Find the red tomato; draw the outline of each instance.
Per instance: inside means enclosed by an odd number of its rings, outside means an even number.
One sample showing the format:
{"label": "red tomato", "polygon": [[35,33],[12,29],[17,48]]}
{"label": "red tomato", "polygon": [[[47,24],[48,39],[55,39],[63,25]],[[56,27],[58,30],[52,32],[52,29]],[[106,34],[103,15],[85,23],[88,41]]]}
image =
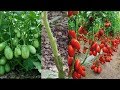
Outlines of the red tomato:
{"label": "red tomato", "polygon": [[85,71],[85,66],[81,66],[82,70]]}
{"label": "red tomato", "polygon": [[96,66],[94,69],[95,74],[96,72],[97,74],[98,69]]}
{"label": "red tomato", "polygon": [[99,73],[101,73],[102,69],[99,65],[97,71]]}
{"label": "red tomato", "polygon": [[73,47],[71,46],[73,45],[69,45],[68,48],[68,54],[70,57],[74,57],[75,53],[75,51]]}
{"label": "red tomato", "polygon": [[102,47],[104,48],[102,49],[104,53],[108,53],[108,49],[106,47]]}
{"label": "red tomato", "polygon": [[96,50],[99,54],[100,52],[100,47],[101,46],[97,45]]}
{"label": "red tomato", "polygon": [[80,74],[84,73],[83,72],[82,68],[80,67],[79,67],[77,72]]}
{"label": "red tomato", "polygon": [[105,25],[105,27],[110,27],[111,25],[111,23],[110,22],[106,22]]}
{"label": "red tomato", "polygon": [[101,49],[105,46],[103,43],[99,45]]}
{"label": "red tomato", "polygon": [[74,71],[72,76],[74,80],[75,79],[80,79],[81,78],[81,74],[80,74],[75,71]]}
{"label": "red tomato", "polygon": [[84,32],[84,27],[82,25],[78,30],[79,34],[83,34]]}
{"label": "red tomato", "polygon": [[96,43],[98,42],[94,42],[92,46],[93,49],[95,50],[98,44]]}
{"label": "red tomato", "polygon": [[84,72],[83,70],[81,74],[84,78],[86,75],[85,70]]}
{"label": "red tomato", "polygon": [[80,60],[78,59],[76,59],[75,64],[75,70],[78,71],[80,67]]}
{"label": "red tomato", "polygon": [[107,56],[105,59],[106,62],[110,62],[111,58],[110,60],[110,57]]}
{"label": "red tomato", "polygon": [[73,11],[68,11],[68,17],[71,17],[73,15]]}
{"label": "red tomato", "polygon": [[70,42],[70,43],[75,49],[80,50],[80,44],[78,40],[73,38]]}
{"label": "red tomato", "polygon": [[103,40],[102,39],[101,44],[104,44],[104,46],[106,42],[107,41]]}
{"label": "red tomato", "polygon": [[68,35],[72,38],[76,38],[76,32],[73,30],[68,30]]}
{"label": "red tomato", "polygon": [[90,51],[90,55],[94,54],[92,53],[94,52]]}
{"label": "red tomato", "polygon": [[92,65],[91,67],[92,71],[96,66],[97,65]]}
{"label": "red tomato", "polygon": [[97,54],[97,52],[95,51],[93,51],[93,55],[96,56]]}
{"label": "red tomato", "polygon": [[73,61],[73,57],[68,56],[68,60],[67,58],[68,62],[68,66],[71,66]]}

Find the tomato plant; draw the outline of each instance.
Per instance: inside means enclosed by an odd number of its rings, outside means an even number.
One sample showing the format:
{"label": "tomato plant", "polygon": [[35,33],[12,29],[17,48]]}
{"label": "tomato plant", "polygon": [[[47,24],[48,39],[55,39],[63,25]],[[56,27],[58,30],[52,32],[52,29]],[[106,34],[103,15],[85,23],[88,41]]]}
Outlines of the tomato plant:
{"label": "tomato plant", "polygon": [[[19,70],[23,70],[28,71],[36,68],[37,69],[40,71],[41,67],[40,69],[41,63],[40,59],[41,51],[40,53],[41,48],[40,44],[41,40],[41,34],[40,36],[41,30],[41,11],[3,11],[1,12],[0,13],[0,49],[0,75],[2,75],[13,70],[18,66],[20,67]],[[36,67],[40,66],[39,67],[39,68]]]}
{"label": "tomato plant", "polygon": [[[68,73],[68,77],[72,77],[74,79],[80,79],[82,75],[83,76],[85,77],[85,65],[84,67],[86,61],[89,56],[94,56],[93,60],[93,64],[91,65],[91,69],[96,73],[100,74],[102,72],[102,68],[101,66],[107,62],[109,62],[112,60],[113,52],[116,52],[119,44],[120,44],[120,14],[119,12],[111,11],[73,11],[68,11],[68,26],[69,28],[68,33],[69,37],[69,41],[68,48],[71,44],[74,49],[75,53],[76,54],[71,55],[71,54],[73,51],[68,50],[68,61],[69,59],[68,65],[68,69],[69,69]],[[83,58],[77,57],[80,55],[85,55],[85,58]],[[76,12],[76,14],[73,14],[73,12]],[[73,60],[70,60],[70,58],[73,58]],[[83,67],[83,71],[81,68],[79,67]],[[71,64],[72,62],[72,67],[70,66]],[[70,72],[72,73],[69,73]]]}

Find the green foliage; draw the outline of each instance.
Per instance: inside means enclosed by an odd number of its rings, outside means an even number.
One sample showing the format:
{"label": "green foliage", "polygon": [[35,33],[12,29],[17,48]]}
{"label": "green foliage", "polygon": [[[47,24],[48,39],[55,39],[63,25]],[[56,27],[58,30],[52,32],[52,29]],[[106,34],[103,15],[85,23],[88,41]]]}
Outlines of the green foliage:
{"label": "green foliage", "polygon": [[[98,31],[99,31],[100,28],[104,28],[104,24],[106,19],[108,19],[109,22],[110,20],[111,26],[109,28],[105,28],[105,33],[108,34],[109,32],[113,32],[114,34],[118,32],[120,32],[120,12],[116,11],[80,11],[80,12],[79,14],[74,16],[70,18],[69,19],[68,21],[69,29],[72,29],[76,31],[77,32],[80,26],[85,26],[89,32],[93,32],[94,30],[94,34]],[[90,22],[90,17],[94,18],[93,19],[93,20],[94,21]]]}
{"label": "green foliage", "polygon": [[[41,46],[37,47],[35,47],[36,51],[36,55],[35,53],[34,55],[30,53],[29,57],[26,59],[22,58],[22,56],[20,55],[16,57],[15,58],[14,52],[16,47],[19,47],[21,51],[22,46],[24,45],[28,46],[29,45],[33,45],[33,41],[37,39],[39,43],[41,43],[40,38],[41,40],[41,34],[40,36],[41,30],[41,26],[42,28],[41,21],[41,11],[1,11],[0,14],[0,46],[1,44],[1,43],[5,42],[7,46],[9,46],[13,52],[13,56],[12,60],[6,61],[11,65],[9,66],[13,69],[11,70],[15,69],[16,66],[20,66],[22,70],[24,70],[28,71],[35,68],[35,64],[34,66],[33,61],[38,61],[41,65],[41,61],[38,59],[37,54],[41,55]],[[2,46],[1,45],[0,57],[5,56],[4,53],[4,48],[6,47]],[[9,52],[8,53],[9,55]]]}

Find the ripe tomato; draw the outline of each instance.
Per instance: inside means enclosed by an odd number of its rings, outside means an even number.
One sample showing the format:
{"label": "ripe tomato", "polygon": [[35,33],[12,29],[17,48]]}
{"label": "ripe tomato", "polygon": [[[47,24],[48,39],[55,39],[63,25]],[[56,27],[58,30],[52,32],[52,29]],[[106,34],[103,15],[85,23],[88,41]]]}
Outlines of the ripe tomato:
{"label": "ripe tomato", "polygon": [[85,71],[85,66],[81,66],[82,70]]}
{"label": "ripe tomato", "polygon": [[93,49],[95,50],[98,44],[96,43],[98,42],[94,42],[92,46]]}
{"label": "ripe tomato", "polygon": [[98,66],[97,71],[97,73],[101,73],[102,69],[100,66]]}
{"label": "ripe tomato", "polygon": [[110,22],[106,22],[105,25],[105,27],[110,27],[111,25],[111,23]]}
{"label": "ripe tomato", "polygon": [[78,40],[73,38],[70,42],[70,43],[73,47],[74,48],[78,50],[80,50],[80,44]]}
{"label": "ripe tomato", "polygon": [[95,74],[96,72],[97,74],[98,69],[96,66],[94,69]]}
{"label": "ripe tomato", "polygon": [[68,17],[71,17],[73,15],[73,11],[68,11]]}
{"label": "ripe tomato", "polygon": [[79,66],[77,72],[80,74],[84,73],[83,72],[82,68],[80,67]]}
{"label": "ripe tomato", "polygon": [[102,49],[104,53],[108,53],[108,49],[106,47],[102,47],[104,48]]}
{"label": "ripe tomato", "polygon": [[100,52],[100,47],[101,46],[97,45],[96,50],[99,54]]}
{"label": "ripe tomato", "polygon": [[99,45],[101,49],[105,46],[103,43]]}
{"label": "ripe tomato", "polygon": [[84,32],[84,27],[82,25],[78,30],[79,34],[83,34]]}
{"label": "ripe tomato", "polygon": [[80,67],[80,60],[78,59],[76,59],[75,64],[75,70],[78,71]]}
{"label": "ripe tomato", "polygon": [[101,44],[104,44],[104,46],[106,42],[107,41],[103,40],[102,39]]}
{"label": "ripe tomato", "polygon": [[108,55],[105,59],[106,62],[110,62],[110,60],[111,60],[109,56]]}
{"label": "ripe tomato", "polygon": [[94,54],[92,53],[94,52],[90,51],[90,55]]}
{"label": "ripe tomato", "polygon": [[91,67],[92,70],[96,67],[93,63],[93,65]]}
{"label": "ripe tomato", "polygon": [[70,57],[74,57],[75,53],[75,51],[73,47],[71,46],[73,45],[69,45],[68,48],[68,54]]}
{"label": "ripe tomato", "polygon": [[73,57],[68,56],[68,60],[67,58],[68,62],[68,66],[71,66],[73,61]]}
{"label": "ripe tomato", "polygon": [[71,38],[75,38],[76,40],[76,32],[73,30],[68,30],[68,34]]}
{"label": "ripe tomato", "polygon": [[75,71],[74,71],[72,75],[73,79],[80,79],[81,78],[81,74],[80,74]]}
{"label": "ripe tomato", "polygon": [[85,70],[84,72],[83,70],[81,74],[84,78],[86,75]]}
{"label": "ripe tomato", "polygon": [[95,51],[93,51],[93,55],[96,56],[97,54],[97,52]]}

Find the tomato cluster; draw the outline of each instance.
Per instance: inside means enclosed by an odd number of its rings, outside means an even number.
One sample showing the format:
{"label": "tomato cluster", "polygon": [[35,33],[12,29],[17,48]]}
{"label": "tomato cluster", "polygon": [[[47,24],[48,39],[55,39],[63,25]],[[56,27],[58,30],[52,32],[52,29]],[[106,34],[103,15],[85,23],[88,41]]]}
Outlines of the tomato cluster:
{"label": "tomato cluster", "polygon": [[94,72],[99,74],[100,72],[101,74],[102,69],[99,63],[99,61],[97,61],[94,63],[93,64],[91,67],[91,68]]}
{"label": "tomato cluster", "polygon": [[[80,79],[82,75],[84,78],[85,76],[85,67],[81,65],[80,60],[79,59],[75,59],[75,53],[80,51],[81,46],[80,45],[79,41],[77,40],[77,36],[75,31],[73,30],[68,30],[68,33],[70,38],[70,42],[68,46],[68,56],[69,54],[68,59],[69,73],[67,74],[70,74],[72,69],[72,65],[74,65],[74,71],[72,73],[72,77],[75,79]],[[75,64],[74,62],[75,60]]]}
{"label": "tomato cluster", "polygon": [[95,34],[95,36],[99,41],[100,39],[99,44],[100,42],[99,47],[98,51],[96,47],[98,47],[98,46],[97,42],[94,42],[90,49],[90,55],[92,55],[96,56],[98,54],[95,53],[91,54],[91,50],[93,50],[93,49],[98,52],[99,51],[98,59],[97,60],[97,65],[95,61],[91,67],[92,70],[96,73],[101,73],[102,69],[100,65],[101,64],[105,64],[106,62],[110,62],[112,60],[113,52],[116,52],[119,44],[120,44],[120,37],[113,38],[111,37],[107,37],[104,33],[104,29],[100,29],[98,32],[98,33]]}
{"label": "tomato cluster", "polygon": [[84,78],[86,76],[85,71],[85,67],[81,65],[80,60],[78,59],[75,60],[74,71],[72,75],[73,79],[79,79],[83,76]]}
{"label": "tomato cluster", "polygon": [[[81,76],[85,76],[85,71],[84,66],[82,66],[80,61],[79,59],[75,59],[74,57],[76,53],[85,54],[87,59],[87,51],[90,56],[94,56],[94,61],[92,66],[91,67],[92,70],[96,73],[100,74],[102,71],[102,65],[106,63],[106,62],[110,62],[112,60],[113,52],[117,52],[118,46],[120,43],[120,37],[118,36],[114,36],[113,38],[113,31],[110,30],[112,25],[112,22],[106,18],[105,21],[100,21],[101,22],[100,27],[98,24],[98,28],[96,25],[97,29],[96,33],[91,27],[93,27],[97,21],[101,18],[101,20],[105,19],[101,17],[103,17],[104,16],[99,17],[96,12],[95,15],[92,11],[92,13],[89,17],[88,13],[84,12],[81,11],[81,14],[86,16],[81,16],[77,13],[78,14],[73,14],[73,11],[68,11],[68,17],[73,17],[71,16],[76,15],[77,18],[75,18],[69,19],[73,22],[75,21],[75,25],[77,24],[79,25],[75,27],[77,29],[75,30],[70,30],[69,29],[68,34],[70,38],[70,42],[68,46],[68,55],[69,55],[68,59],[69,73],[72,65],[75,60],[74,66],[74,70],[72,76],[75,79],[81,78]],[[81,18],[81,22],[78,22],[79,15],[81,17],[86,17],[82,19]],[[83,43],[83,47],[82,49],[82,44],[80,47],[79,43],[81,42]],[[78,19],[76,20],[72,21],[72,19]],[[74,27],[74,26],[70,26],[70,28]],[[88,37],[91,36],[90,38]],[[69,24],[71,25],[71,23]]]}

